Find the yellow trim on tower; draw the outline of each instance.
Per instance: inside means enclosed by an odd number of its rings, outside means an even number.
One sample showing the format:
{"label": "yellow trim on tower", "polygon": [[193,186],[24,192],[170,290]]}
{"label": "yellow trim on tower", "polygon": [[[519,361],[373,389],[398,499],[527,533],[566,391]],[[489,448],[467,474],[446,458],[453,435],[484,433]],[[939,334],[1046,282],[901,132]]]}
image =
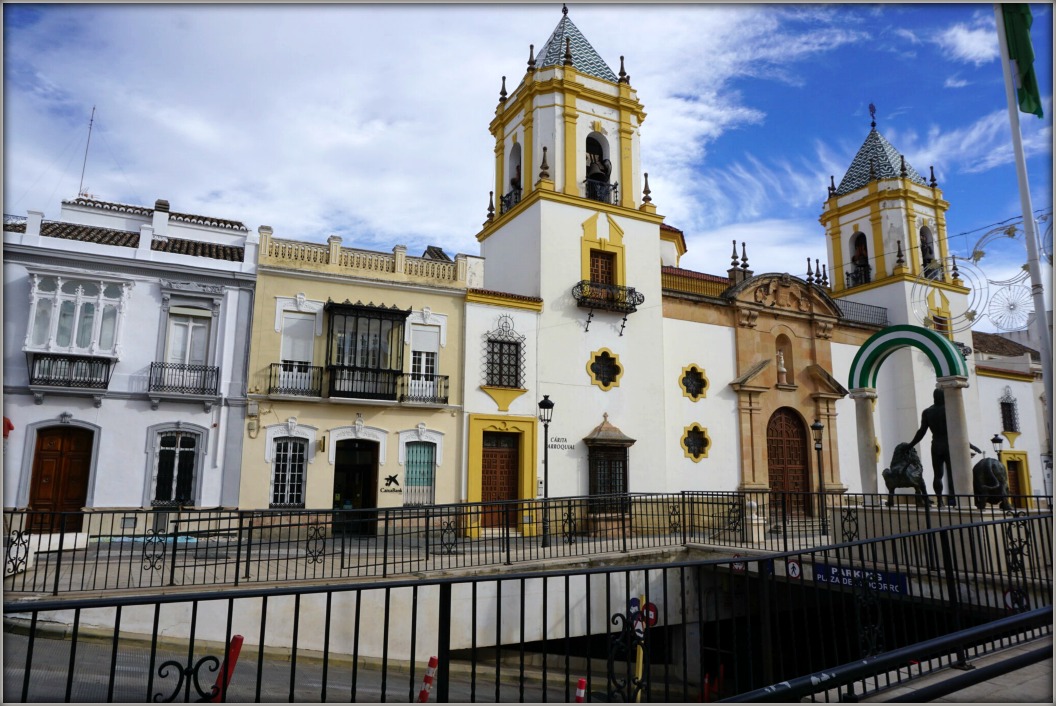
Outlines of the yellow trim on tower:
{"label": "yellow trim on tower", "polygon": [[522,200],[535,186],[538,167],[534,164],[533,141],[534,117],[532,111],[526,111],[522,120],[524,135],[522,150]]}
{"label": "yellow trim on tower", "polygon": [[879,207],[879,200],[871,205],[870,211],[871,245],[871,259],[875,262],[871,275],[871,280],[879,280],[884,279],[889,275],[886,265],[882,226],[882,214]]}
{"label": "yellow trim on tower", "polygon": [[610,216],[606,215],[610,236],[606,239],[600,239],[597,233],[597,223],[600,213],[595,213],[582,223],[583,233],[581,244],[581,280],[590,281],[590,255],[592,250],[615,254],[614,276],[616,285],[626,286],[625,259],[625,251],[623,243],[623,231]]}
{"label": "yellow trim on tower", "polygon": [[564,126],[564,193],[573,196],[578,196],[579,192],[576,167],[579,142],[577,134],[577,125],[579,113],[576,109],[576,99],[574,94],[565,93],[564,97],[565,103],[562,111]]}

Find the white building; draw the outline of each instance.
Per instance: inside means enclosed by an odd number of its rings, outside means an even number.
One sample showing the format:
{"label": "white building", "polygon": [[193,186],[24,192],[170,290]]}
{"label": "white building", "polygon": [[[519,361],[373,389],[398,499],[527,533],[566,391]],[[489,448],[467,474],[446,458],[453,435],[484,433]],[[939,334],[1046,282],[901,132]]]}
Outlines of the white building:
{"label": "white building", "polygon": [[109,203],[83,197],[64,202],[58,220],[45,220],[43,213],[30,211],[25,221],[4,222],[4,415],[13,425],[5,455],[4,506],[52,511],[109,508],[237,505],[238,497],[248,338],[255,280],[256,237],[239,221],[172,212],[164,199],[152,208]]}

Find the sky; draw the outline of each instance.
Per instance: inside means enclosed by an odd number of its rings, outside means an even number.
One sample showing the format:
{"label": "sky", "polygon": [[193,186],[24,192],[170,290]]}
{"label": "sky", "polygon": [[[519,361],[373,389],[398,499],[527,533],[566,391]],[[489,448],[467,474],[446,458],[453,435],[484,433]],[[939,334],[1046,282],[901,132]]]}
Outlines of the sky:
{"label": "sky", "polygon": [[[388,251],[402,243],[411,255],[437,244],[450,253],[476,254],[494,177],[494,142],[488,130],[504,75],[512,89],[524,75],[530,44],[540,49],[561,18],[561,3],[450,5],[150,5],[4,5],[4,214],[39,210],[56,219],[62,200],[74,198],[80,189],[101,200],[149,206],[164,197],[175,211],[243,221],[252,231],[269,224],[277,237],[322,242],[336,233],[346,246]],[[869,104],[875,104],[877,128],[923,176],[932,168],[950,208],[946,218],[952,253],[968,256],[982,239],[985,256],[974,265],[982,282],[1015,282],[1027,257],[1023,238],[987,234],[1022,216],[992,4],[783,4],[753,5],[572,3],[568,16],[616,72],[621,55],[647,116],[641,128],[641,158],[658,212],[685,234],[689,250],[681,266],[720,275],[729,267],[730,240],[745,241],[752,270],[805,275],[807,257],[825,260],[824,232],[819,220],[831,175],[838,184],[870,129]],[[1044,215],[1051,254],[1052,172],[1052,5],[1034,5],[1033,44],[1045,118],[1020,113],[1033,210]]]}

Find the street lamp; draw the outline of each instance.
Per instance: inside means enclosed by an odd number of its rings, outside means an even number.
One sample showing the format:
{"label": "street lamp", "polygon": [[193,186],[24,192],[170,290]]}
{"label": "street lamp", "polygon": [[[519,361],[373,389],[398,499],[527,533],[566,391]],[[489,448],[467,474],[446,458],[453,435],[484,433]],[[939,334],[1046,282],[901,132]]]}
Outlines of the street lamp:
{"label": "street lamp", "polygon": [[1000,461],[1001,448],[1003,444],[1003,439],[996,433],[991,440],[995,453],[995,457]]}
{"label": "street lamp", "polygon": [[544,395],[542,400],[538,404],[540,421],[544,427],[544,495],[542,529],[542,541],[541,546],[545,548],[550,546],[549,527],[548,484],[548,447],[549,443],[548,428],[553,414],[554,402],[550,400],[548,395]]}
{"label": "street lamp", "polygon": [[822,535],[828,535],[828,523],[825,504],[825,492],[822,461],[822,442],[824,427],[816,418],[814,422],[810,427],[814,441],[814,446],[817,456],[819,503],[822,522],[821,529]]}

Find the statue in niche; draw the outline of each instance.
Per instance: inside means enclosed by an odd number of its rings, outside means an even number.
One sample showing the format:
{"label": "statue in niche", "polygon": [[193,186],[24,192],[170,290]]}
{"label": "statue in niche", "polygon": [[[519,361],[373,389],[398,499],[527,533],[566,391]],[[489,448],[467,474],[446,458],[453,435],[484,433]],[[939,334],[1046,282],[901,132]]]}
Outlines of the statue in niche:
{"label": "statue in niche", "polygon": [[[912,447],[922,440],[924,434],[930,430],[932,435],[931,448],[931,457],[934,474],[933,487],[939,503],[941,503],[944,473],[949,471],[949,492],[946,505],[953,507],[957,505],[952,473],[946,421],[945,398],[942,389],[935,389],[933,396],[934,404],[922,411],[921,426],[908,445]],[[982,453],[978,447],[968,444],[975,453]]]}
{"label": "statue in niche", "polygon": [[787,385],[787,370],[784,363],[784,356],[782,351],[778,350],[776,355],[777,361],[777,381],[779,385]]}

